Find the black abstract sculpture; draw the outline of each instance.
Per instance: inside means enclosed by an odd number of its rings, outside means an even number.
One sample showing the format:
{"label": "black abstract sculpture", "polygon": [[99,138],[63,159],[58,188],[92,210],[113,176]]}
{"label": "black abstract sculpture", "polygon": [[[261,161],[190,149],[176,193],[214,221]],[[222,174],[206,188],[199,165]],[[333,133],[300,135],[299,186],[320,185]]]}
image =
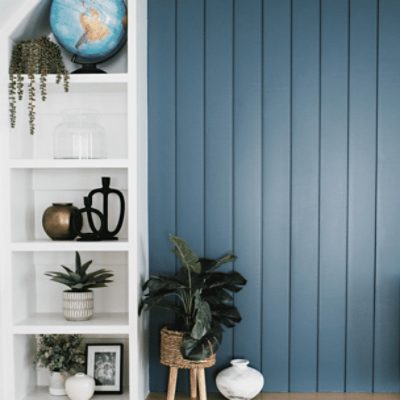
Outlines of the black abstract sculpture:
{"label": "black abstract sculpture", "polygon": [[[80,241],[86,241],[119,240],[116,236],[119,232],[121,230],[125,214],[125,200],[123,194],[119,191],[110,187],[110,183],[111,179],[108,177],[102,177],[102,187],[92,190],[84,199],[84,207],[80,209],[73,222],[79,223],[79,218],[82,218],[86,214],[89,227],[92,232],[84,232],[80,229],[78,235]],[[119,198],[120,206],[120,213],[117,224],[113,230],[110,230],[109,225],[109,195],[115,195]],[[103,209],[101,211],[93,207],[93,198],[97,195],[103,196]],[[96,217],[100,222],[96,226],[95,219]]]}

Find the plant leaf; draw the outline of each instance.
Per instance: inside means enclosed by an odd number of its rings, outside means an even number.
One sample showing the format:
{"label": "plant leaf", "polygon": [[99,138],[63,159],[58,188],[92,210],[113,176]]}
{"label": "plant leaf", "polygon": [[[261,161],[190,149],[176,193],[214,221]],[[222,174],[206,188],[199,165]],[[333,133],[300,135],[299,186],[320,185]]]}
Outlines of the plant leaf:
{"label": "plant leaf", "polygon": [[199,259],[197,255],[188,245],[182,238],[172,235],[170,235],[170,239],[175,247],[178,256],[186,268],[191,271],[198,274],[201,273],[201,265]]}
{"label": "plant leaf", "polygon": [[76,251],[75,256],[76,272],[77,274],[81,275],[81,258],[79,252],[77,252]]}
{"label": "plant leaf", "polygon": [[73,271],[69,268],[63,265],[60,266],[68,273],[73,273]]}
{"label": "plant leaf", "polygon": [[92,260],[89,261],[85,263],[81,266],[81,276],[85,276],[87,270],[90,266],[92,264]]}
{"label": "plant leaf", "polygon": [[191,337],[190,334],[185,334],[182,341],[181,350],[183,357],[190,360],[195,361],[200,361],[205,359],[209,357],[217,351],[221,342],[220,339],[221,335],[211,333],[198,340]]}
{"label": "plant leaf", "polygon": [[195,311],[196,313],[195,318],[195,322],[191,332],[191,337],[198,340],[205,336],[209,330],[212,318],[211,311],[209,304],[200,297],[200,291],[196,291],[195,296]]}

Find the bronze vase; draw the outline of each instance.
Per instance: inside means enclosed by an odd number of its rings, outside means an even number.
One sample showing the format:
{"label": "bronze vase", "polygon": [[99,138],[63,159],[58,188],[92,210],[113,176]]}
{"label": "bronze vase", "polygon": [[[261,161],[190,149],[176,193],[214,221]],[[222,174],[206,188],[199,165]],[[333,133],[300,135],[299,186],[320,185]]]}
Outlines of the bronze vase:
{"label": "bronze vase", "polygon": [[[42,222],[43,229],[50,238],[54,240],[71,240],[75,239],[82,226],[82,219],[78,212],[78,208],[71,203],[54,203],[46,209],[43,215]],[[73,219],[75,219],[75,223],[71,224]]]}

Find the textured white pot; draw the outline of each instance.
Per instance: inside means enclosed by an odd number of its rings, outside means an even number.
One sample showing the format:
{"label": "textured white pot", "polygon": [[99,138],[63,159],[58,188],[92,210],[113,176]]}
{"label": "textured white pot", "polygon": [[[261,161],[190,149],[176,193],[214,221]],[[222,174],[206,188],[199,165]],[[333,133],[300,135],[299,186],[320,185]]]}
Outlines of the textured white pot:
{"label": "textured white pot", "polygon": [[63,302],[64,316],[66,320],[71,321],[85,321],[91,319],[93,315],[94,311],[94,295],[92,291],[86,292],[79,292],[63,291]]}
{"label": "textured white pot", "polygon": [[257,396],[261,391],[264,385],[264,379],[262,374],[258,371],[252,368],[248,367],[249,361],[241,359],[236,359],[231,361],[232,366],[222,371],[217,375],[216,382],[217,387],[223,396],[230,400],[250,400]]}
{"label": "textured white pot", "polygon": [[88,400],[92,398],[95,390],[95,380],[91,377],[82,373],[77,373],[77,374],[68,378],[65,385],[66,389],[66,393],[71,400]]}
{"label": "textured white pot", "polygon": [[64,396],[66,395],[65,386],[67,375],[66,373],[56,372],[51,372],[50,375],[49,394],[55,396]]}

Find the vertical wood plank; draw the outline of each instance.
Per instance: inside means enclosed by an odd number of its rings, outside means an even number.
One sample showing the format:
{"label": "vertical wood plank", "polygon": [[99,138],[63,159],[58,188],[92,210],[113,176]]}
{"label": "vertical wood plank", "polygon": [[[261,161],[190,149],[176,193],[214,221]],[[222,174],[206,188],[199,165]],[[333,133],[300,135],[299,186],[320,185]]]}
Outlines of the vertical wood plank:
{"label": "vertical wood plank", "polygon": [[373,350],[375,242],[375,172],[376,144],[376,88],[377,0],[352,0],[350,11],[350,44],[351,54],[350,58],[349,109],[349,190],[348,231],[347,337],[346,368],[346,391],[371,391],[373,387]]}
{"label": "vertical wood plank", "polygon": [[[170,250],[168,234],[175,231],[175,0],[150,0],[148,4],[149,20],[148,30],[149,50],[148,54],[149,60],[148,66],[149,82],[148,90],[149,98],[149,224],[150,268],[152,273],[169,273],[174,270],[175,260]],[[150,326],[150,367],[151,389],[155,391],[164,391],[167,380],[167,368],[159,364],[159,334],[161,326],[169,318],[162,312],[155,311],[151,313]]]}
{"label": "vertical wood plank", "polygon": [[[205,249],[206,257],[215,258],[233,249],[233,200],[232,196],[233,182],[233,70],[233,0],[206,0],[206,11],[205,84],[205,181],[205,231],[206,235]],[[214,370],[218,370],[228,365],[232,356],[233,336],[233,329],[225,329],[223,341],[218,352],[217,363]],[[211,392],[216,390],[214,373],[207,370],[207,387]],[[232,269],[232,265],[223,267],[226,271]]]}
{"label": "vertical wood plank", "polygon": [[400,101],[400,50],[399,46],[400,32],[400,2],[393,0],[380,0],[379,43],[379,95],[378,126],[379,130],[378,153],[378,161],[377,226],[377,255],[376,280],[375,346],[374,389],[378,391],[400,391],[400,365],[399,361],[400,345],[399,341],[400,333],[400,292],[399,288],[400,276],[399,262],[400,258],[400,248],[399,244],[400,230],[400,193],[398,189],[400,170],[399,156],[400,152],[400,114],[398,108]]}
{"label": "vertical wood plank", "polygon": [[318,232],[319,188],[319,23],[319,0],[293,0],[292,66],[292,207],[291,286],[291,334],[290,391],[315,391],[317,384],[317,320],[318,298]]}
{"label": "vertical wood plank", "polygon": [[263,111],[263,283],[263,313],[262,318],[263,346],[262,362],[266,383],[265,390],[275,392],[288,390],[289,322],[290,226],[290,100],[291,80],[290,82],[291,10],[290,0],[269,0],[264,3],[263,73],[264,77],[263,94],[264,98]]}
{"label": "vertical wood plank", "polygon": [[261,245],[261,127],[262,73],[261,69],[262,59],[261,42],[262,34],[261,29],[262,7],[260,0],[235,0],[235,13],[234,59],[235,65],[234,80],[234,250],[238,258],[234,268],[243,274],[248,280],[247,285],[243,291],[236,296],[236,303],[243,317],[242,321],[235,330],[234,337],[234,355],[248,358],[255,368],[261,368]]}
{"label": "vertical wood plank", "polygon": [[[177,0],[177,71],[177,130],[176,134],[177,150],[176,212],[177,234],[186,239],[189,244],[200,256],[204,254],[204,239],[205,235],[204,224],[205,220],[204,181],[204,27],[204,0]],[[178,390],[188,392],[189,382],[187,371],[182,371],[182,378],[178,383]]]}
{"label": "vertical wood plank", "polygon": [[177,0],[177,149],[177,233],[185,238],[195,251],[200,255],[204,253],[204,2],[200,0]]}
{"label": "vertical wood plank", "polygon": [[321,0],[321,110],[320,209],[320,258],[318,350],[318,391],[343,391],[345,383],[346,293],[347,232],[347,157],[348,83],[348,0]]}

